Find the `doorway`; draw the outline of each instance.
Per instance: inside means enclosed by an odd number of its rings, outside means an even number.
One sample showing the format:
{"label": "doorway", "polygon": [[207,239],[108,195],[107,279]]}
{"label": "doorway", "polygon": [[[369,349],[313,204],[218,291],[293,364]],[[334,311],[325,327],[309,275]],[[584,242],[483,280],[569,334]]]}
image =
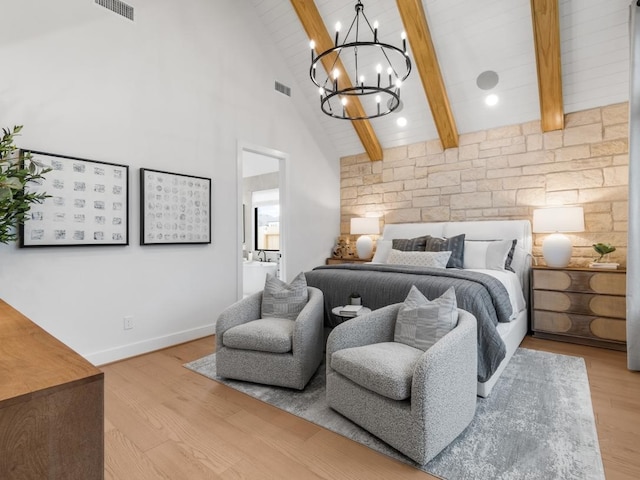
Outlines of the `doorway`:
{"label": "doorway", "polygon": [[272,149],[240,144],[238,151],[238,280],[237,295],[239,299],[261,289],[267,272],[274,273],[280,279],[286,279],[285,271],[286,259],[285,251],[286,241],[286,166],[288,155]]}

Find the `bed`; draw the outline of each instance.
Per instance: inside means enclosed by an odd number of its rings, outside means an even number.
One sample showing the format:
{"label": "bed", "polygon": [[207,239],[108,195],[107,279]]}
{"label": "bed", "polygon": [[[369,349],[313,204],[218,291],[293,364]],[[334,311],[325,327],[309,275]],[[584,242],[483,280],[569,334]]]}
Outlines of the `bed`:
{"label": "bed", "polygon": [[[531,227],[528,220],[506,220],[501,221],[441,222],[385,225],[383,233],[378,239],[376,254],[370,263],[320,266],[306,273],[307,283],[322,290],[325,298],[325,325],[330,328],[341,322],[331,312],[334,307],[344,305],[352,291],[361,294],[363,304],[372,309],[403,301],[412,285],[416,285],[428,298],[435,298],[454,285],[459,307],[469,311],[478,318],[478,396],[487,397],[528,330],[528,305],[532,242]],[[424,250],[422,243],[426,237],[426,250],[454,250],[445,268],[386,263],[390,255],[397,255],[396,246],[402,250]],[[486,252],[501,248],[503,253],[506,244],[511,246],[504,268],[496,268],[495,264],[503,262],[504,258],[497,260]]]}

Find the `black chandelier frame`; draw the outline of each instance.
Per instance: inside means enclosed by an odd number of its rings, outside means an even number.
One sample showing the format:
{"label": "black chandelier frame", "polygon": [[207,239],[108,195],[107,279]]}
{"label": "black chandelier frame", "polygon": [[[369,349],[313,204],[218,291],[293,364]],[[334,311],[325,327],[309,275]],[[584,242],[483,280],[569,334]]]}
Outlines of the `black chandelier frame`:
{"label": "black chandelier frame", "polygon": [[[334,118],[348,120],[363,120],[381,117],[390,114],[400,106],[400,86],[408,77],[411,72],[412,65],[406,47],[406,38],[403,37],[403,48],[378,41],[377,27],[372,26],[364,13],[363,3],[359,0],[355,6],[356,14],[344,38],[344,43],[339,44],[339,32],[335,31],[335,46],[315,56],[313,41],[311,48],[311,58],[310,77],[313,83],[319,88],[322,113]],[[359,81],[358,49],[379,49],[386,60],[389,67],[387,72],[389,84],[385,87],[382,83],[382,72],[380,67],[377,71],[377,78],[375,83],[366,83]],[[336,66],[342,54],[351,49],[355,60],[355,85],[350,85],[340,88],[338,74],[331,81],[331,73],[336,70]],[[376,98],[377,107],[374,113],[351,117],[345,104],[347,98],[354,97],[370,96],[371,95],[386,95],[386,102],[380,97]],[[316,78],[318,62],[331,55],[335,56],[331,68],[327,69],[327,75],[322,83]],[[373,35],[373,41],[367,41],[359,40],[360,30],[360,14]],[[403,75],[399,75],[388,55],[399,55],[403,58],[406,71]],[[337,97],[341,97],[342,111],[337,113],[330,102]],[[347,41],[355,25],[355,41]],[[381,108],[382,102],[387,108]]]}

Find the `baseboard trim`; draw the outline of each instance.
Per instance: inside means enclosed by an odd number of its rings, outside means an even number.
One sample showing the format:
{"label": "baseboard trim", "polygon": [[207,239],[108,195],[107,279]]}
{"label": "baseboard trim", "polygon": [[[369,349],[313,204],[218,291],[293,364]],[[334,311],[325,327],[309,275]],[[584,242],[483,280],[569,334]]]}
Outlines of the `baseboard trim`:
{"label": "baseboard trim", "polygon": [[94,365],[99,366],[136,356],[196,339],[215,334],[215,325],[208,326],[177,332],[161,337],[156,337],[125,345],[97,352],[81,355]]}

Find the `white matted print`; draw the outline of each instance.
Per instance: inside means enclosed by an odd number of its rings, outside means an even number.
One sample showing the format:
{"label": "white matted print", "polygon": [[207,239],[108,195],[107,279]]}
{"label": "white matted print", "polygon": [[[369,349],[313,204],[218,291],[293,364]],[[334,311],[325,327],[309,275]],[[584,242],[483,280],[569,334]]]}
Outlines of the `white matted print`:
{"label": "white matted print", "polygon": [[128,166],[42,152],[28,150],[38,162],[51,169],[41,184],[27,185],[30,191],[49,195],[42,204],[34,204],[31,208],[27,219],[21,228],[20,247],[57,246],[128,245]]}
{"label": "white matted print", "polygon": [[211,179],[207,178],[147,169],[141,169],[140,179],[141,185],[141,245],[158,244],[206,244],[211,243]]}

